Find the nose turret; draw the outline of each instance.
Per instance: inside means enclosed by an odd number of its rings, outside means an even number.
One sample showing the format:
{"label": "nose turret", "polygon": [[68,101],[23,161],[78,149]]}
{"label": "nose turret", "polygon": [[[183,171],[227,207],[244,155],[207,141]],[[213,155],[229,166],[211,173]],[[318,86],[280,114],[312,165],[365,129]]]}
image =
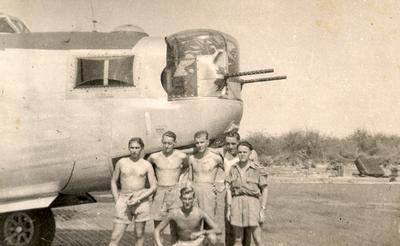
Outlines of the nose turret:
{"label": "nose turret", "polygon": [[235,39],[224,33],[212,30],[188,30],[171,35],[166,38],[167,46],[167,65],[164,71],[163,81],[168,92],[169,100],[174,100],[195,97],[217,97],[235,99],[240,100],[240,85],[233,85],[228,87],[225,78],[225,74],[232,73],[237,73],[239,68],[239,58],[238,45]]}

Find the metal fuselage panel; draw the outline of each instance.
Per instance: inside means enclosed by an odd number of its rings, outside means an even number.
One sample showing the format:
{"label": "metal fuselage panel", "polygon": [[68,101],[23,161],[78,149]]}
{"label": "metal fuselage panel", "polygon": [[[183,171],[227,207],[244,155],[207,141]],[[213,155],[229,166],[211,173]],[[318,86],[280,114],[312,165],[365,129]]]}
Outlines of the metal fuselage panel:
{"label": "metal fuselage panel", "polygon": [[[242,102],[237,100],[219,99],[215,97],[205,98],[194,98],[170,101],[161,84],[160,77],[166,63],[166,52],[165,43],[162,38],[142,38],[132,49],[56,50],[6,48],[0,51],[0,69],[2,76],[0,84],[0,155],[3,159],[0,165],[0,203],[31,197],[43,197],[59,193],[77,193],[108,189],[112,170],[112,158],[128,155],[127,143],[130,138],[136,136],[144,138],[146,153],[159,150],[161,146],[161,134],[167,130],[176,131],[178,145],[186,145],[192,143],[194,131],[204,129],[208,130],[212,138],[221,133],[232,123],[239,124],[242,114]],[[84,57],[119,56],[133,55],[134,87],[97,88],[73,89],[76,78],[77,58]]]}

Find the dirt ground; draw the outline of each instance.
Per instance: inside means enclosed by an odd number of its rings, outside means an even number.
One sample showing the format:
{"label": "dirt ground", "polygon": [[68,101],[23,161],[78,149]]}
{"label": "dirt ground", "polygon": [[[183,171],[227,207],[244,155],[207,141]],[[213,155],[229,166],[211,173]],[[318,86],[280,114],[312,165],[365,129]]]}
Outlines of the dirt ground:
{"label": "dirt ground", "polygon": [[[362,245],[367,246],[386,245],[400,245],[400,185],[396,183],[387,183],[380,182],[376,183],[349,184],[345,183],[271,183],[269,187],[269,193],[267,213],[267,220],[263,228],[263,238],[266,245]],[[113,211],[113,205],[110,194],[96,194],[100,203],[53,209],[57,225],[56,237],[53,245],[57,246],[66,245],[107,245],[111,234]],[[124,235],[121,245],[133,245],[134,241],[132,226]],[[152,245],[152,223],[148,223],[146,230],[146,245]],[[216,220],[222,228],[223,222],[222,196],[219,197],[220,204]]]}

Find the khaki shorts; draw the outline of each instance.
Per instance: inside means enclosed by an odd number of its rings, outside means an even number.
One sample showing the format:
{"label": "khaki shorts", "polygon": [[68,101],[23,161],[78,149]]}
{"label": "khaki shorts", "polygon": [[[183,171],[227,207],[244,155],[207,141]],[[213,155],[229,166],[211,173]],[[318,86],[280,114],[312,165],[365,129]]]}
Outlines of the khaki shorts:
{"label": "khaki shorts", "polygon": [[200,246],[204,245],[205,237],[203,236],[200,237],[194,240],[188,241],[179,241],[172,245],[173,246]]}
{"label": "khaki shorts", "polygon": [[217,202],[217,196],[216,192],[215,185],[210,183],[192,183],[193,188],[195,192],[199,207],[205,212],[212,218],[214,218],[216,214]]}
{"label": "khaki shorts", "polygon": [[235,226],[243,227],[254,226],[258,226],[260,225],[259,221],[260,219],[259,215],[260,211],[260,203],[259,199],[255,197],[242,195],[243,196],[236,196],[232,197],[231,208],[231,224]]}
{"label": "khaki shorts", "polygon": [[131,196],[136,197],[140,195],[144,191],[139,191],[132,193],[120,193],[115,206],[115,216],[113,222],[115,223],[130,224],[132,221],[137,222],[144,222],[150,220],[150,200],[151,199],[147,198],[136,205],[132,206],[126,204]]}
{"label": "khaki shorts", "polygon": [[179,187],[176,185],[172,186],[158,186],[154,197],[153,200],[151,211],[152,219],[155,220],[160,221],[166,217],[170,209],[176,208],[180,208]]}

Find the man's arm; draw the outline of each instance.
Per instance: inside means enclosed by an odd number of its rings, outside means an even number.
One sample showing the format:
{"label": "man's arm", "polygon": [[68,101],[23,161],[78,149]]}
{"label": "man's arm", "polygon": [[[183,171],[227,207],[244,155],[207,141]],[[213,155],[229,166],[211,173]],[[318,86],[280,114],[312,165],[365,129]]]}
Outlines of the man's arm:
{"label": "man's arm", "polygon": [[181,149],[182,152],[188,155],[191,155],[195,153],[196,152],[196,148],[192,147],[191,148],[183,149]]}
{"label": "man's arm", "polygon": [[150,155],[147,159],[147,161],[151,163],[153,166],[154,164],[154,159],[153,155],[154,153]]}
{"label": "man's arm", "polygon": [[157,246],[163,246],[162,242],[161,241],[161,237],[160,235],[161,233],[170,222],[171,220],[169,215],[168,217],[161,221],[159,225],[154,229],[154,233],[153,233],[155,241]]}
{"label": "man's arm", "polygon": [[225,171],[224,162],[222,158],[218,153],[216,159],[219,169],[220,167],[223,171],[224,169]]}
{"label": "man's arm", "polygon": [[209,147],[209,150],[214,153],[219,155],[222,156],[224,155],[223,150],[223,148],[222,147],[218,148],[215,148]]}
{"label": "man's arm", "polygon": [[231,218],[231,207],[232,199],[232,195],[230,187],[230,183],[226,182],[225,184],[226,188],[225,187],[226,191],[226,205],[227,209],[226,218],[229,222]]}
{"label": "man's arm", "polygon": [[180,156],[182,163],[182,170],[188,170],[189,165],[188,162],[188,155],[186,155],[183,151],[182,153],[181,151]]}
{"label": "man's arm", "polygon": [[117,201],[118,197],[118,189],[117,182],[119,178],[120,174],[120,161],[118,161],[115,166],[111,180],[111,192],[115,202]]}
{"label": "man's arm", "polygon": [[266,185],[262,187],[262,194],[260,204],[261,202],[260,218],[260,222],[264,222],[265,220],[265,213],[264,213],[266,209],[267,200],[268,196],[268,186]]}
{"label": "man's arm", "polygon": [[186,183],[187,183],[188,179],[189,171],[188,157],[185,153],[181,152],[180,151],[181,166],[181,170],[179,178],[179,184]]}
{"label": "man's arm", "polygon": [[193,171],[192,160],[193,156],[190,156],[188,159],[188,166],[189,170],[188,179],[188,183],[194,182],[193,181]]}
{"label": "man's arm", "polygon": [[[188,155],[192,155],[197,153],[198,152],[196,148],[194,147],[191,148],[183,149],[180,150],[184,153]],[[223,148],[215,148],[209,147],[208,149],[212,152],[216,154],[223,155]]]}
{"label": "man's arm", "polygon": [[151,165],[154,171],[155,171],[157,167],[155,159],[156,159],[155,155],[154,157],[155,153],[151,154],[147,159],[147,160]]}
{"label": "man's arm", "polygon": [[231,188],[231,183],[233,179],[232,170],[232,168],[231,168],[228,175],[225,180],[226,194],[226,207],[227,209],[226,218],[229,222],[231,219],[231,209],[232,197]]}
{"label": "man's arm", "polygon": [[259,160],[257,152],[254,150],[252,150],[250,154],[249,159],[253,161],[255,163],[259,164]]}
{"label": "man's arm", "polygon": [[206,230],[202,230],[204,231],[204,235],[211,234],[219,234],[223,233],[219,229],[217,225],[206,212],[202,211],[202,215],[205,221],[210,228],[211,229]]}

